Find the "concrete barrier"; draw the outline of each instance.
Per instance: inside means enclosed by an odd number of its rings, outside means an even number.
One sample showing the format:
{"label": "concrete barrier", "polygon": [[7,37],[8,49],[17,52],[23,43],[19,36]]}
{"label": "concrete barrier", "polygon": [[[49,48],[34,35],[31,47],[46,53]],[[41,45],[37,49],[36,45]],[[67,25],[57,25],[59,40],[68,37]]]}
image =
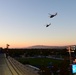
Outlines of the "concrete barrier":
{"label": "concrete barrier", "polygon": [[11,64],[18,74],[19,75],[39,75],[38,72],[38,70],[34,68],[27,65],[24,65],[19,62],[13,58],[12,57],[8,57],[8,59]]}
{"label": "concrete barrier", "polygon": [[6,62],[6,64],[7,64],[10,71],[11,71],[12,75],[19,75],[10,63],[6,57],[6,55],[4,54]]}

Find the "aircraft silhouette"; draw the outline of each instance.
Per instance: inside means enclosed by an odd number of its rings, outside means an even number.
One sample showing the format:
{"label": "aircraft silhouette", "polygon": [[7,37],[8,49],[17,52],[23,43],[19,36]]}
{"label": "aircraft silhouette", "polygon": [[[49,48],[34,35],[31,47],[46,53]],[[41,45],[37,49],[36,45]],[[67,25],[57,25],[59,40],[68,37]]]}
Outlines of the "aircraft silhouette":
{"label": "aircraft silhouette", "polygon": [[49,14],[50,16],[50,18],[52,18],[56,16],[58,14],[56,13],[54,14]]}
{"label": "aircraft silhouette", "polygon": [[48,24],[47,23],[46,27],[49,27],[51,24],[52,23]]}

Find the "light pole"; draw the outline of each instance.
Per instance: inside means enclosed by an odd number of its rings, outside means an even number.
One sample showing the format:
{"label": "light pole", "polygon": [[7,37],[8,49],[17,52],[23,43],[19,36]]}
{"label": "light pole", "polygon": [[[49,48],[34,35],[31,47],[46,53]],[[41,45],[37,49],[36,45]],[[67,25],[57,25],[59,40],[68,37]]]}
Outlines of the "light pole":
{"label": "light pole", "polygon": [[72,64],[71,55],[71,46],[70,46],[67,48],[69,53],[70,65]]}
{"label": "light pole", "polygon": [[[71,69],[72,69],[72,65],[73,63],[71,55],[71,52],[74,52],[75,48],[75,46],[70,46],[66,49],[68,49],[70,62]],[[72,75],[72,73],[69,74]],[[75,73],[74,75],[76,75]]]}
{"label": "light pole", "polygon": [[9,53],[8,49],[10,45],[8,44],[6,44],[6,58],[8,58]]}
{"label": "light pole", "polygon": [[72,62],[71,52],[74,52],[75,48],[75,46],[70,46],[67,48],[69,53],[70,64],[71,66]]}

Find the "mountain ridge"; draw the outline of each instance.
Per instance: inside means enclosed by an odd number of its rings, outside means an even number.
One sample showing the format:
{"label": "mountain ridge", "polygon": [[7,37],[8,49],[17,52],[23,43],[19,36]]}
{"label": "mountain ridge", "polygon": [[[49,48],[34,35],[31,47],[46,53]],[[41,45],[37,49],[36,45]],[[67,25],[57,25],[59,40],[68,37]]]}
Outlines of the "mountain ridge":
{"label": "mountain ridge", "polygon": [[67,47],[68,46],[52,46],[40,45],[33,45],[35,46],[31,46],[27,48],[34,49],[48,49],[46,48],[51,49],[61,49],[59,48],[63,49]]}

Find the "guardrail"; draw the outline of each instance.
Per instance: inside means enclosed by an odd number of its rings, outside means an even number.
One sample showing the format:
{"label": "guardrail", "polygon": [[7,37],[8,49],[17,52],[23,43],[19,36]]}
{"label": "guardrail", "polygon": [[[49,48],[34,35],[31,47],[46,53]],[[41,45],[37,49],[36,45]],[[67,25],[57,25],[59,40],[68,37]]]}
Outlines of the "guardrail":
{"label": "guardrail", "polygon": [[24,65],[19,62],[13,58],[12,57],[8,57],[8,60],[17,73],[19,75],[40,75],[38,73],[39,69],[34,67],[30,65]]}

